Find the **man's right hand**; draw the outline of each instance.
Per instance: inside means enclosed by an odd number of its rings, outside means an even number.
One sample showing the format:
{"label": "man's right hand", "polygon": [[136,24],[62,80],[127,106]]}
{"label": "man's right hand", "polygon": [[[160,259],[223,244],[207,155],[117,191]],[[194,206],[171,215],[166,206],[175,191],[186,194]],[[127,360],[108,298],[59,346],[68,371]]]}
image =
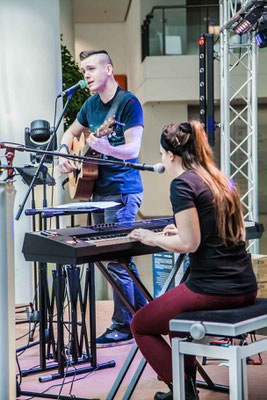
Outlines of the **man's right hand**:
{"label": "man's right hand", "polygon": [[[73,137],[80,137],[81,133],[89,129],[80,124],[76,119],[71,126],[67,129],[62,138],[63,146],[60,150],[60,153],[64,154],[68,154],[68,153],[67,148],[68,148],[71,149],[72,145]],[[63,157],[59,157],[59,169],[62,174],[66,174],[71,172],[77,169],[75,163],[71,160],[67,158]],[[65,145],[67,146],[66,149]]]}
{"label": "man's right hand", "polygon": [[[66,174],[71,172],[77,169],[77,168],[72,160],[69,159],[64,157],[59,157],[59,169],[62,174]],[[64,148],[60,150],[60,153],[68,154],[66,150]]]}

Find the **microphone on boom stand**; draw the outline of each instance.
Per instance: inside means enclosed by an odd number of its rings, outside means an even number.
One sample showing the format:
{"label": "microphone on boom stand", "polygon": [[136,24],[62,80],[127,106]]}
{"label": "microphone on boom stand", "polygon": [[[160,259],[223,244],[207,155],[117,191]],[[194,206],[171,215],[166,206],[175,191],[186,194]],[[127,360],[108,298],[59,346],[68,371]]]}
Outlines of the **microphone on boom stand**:
{"label": "microphone on boom stand", "polygon": [[14,143],[8,142],[0,142],[0,148],[5,148],[10,150],[14,152],[14,150],[31,152],[39,154],[44,154],[63,157],[85,162],[89,164],[106,165],[120,165],[131,168],[144,171],[151,171],[159,174],[164,173],[165,169],[164,165],[160,163],[152,165],[143,163],[133,163],[125,161],[117,160],[108,160],[97,158],[80,156],[78,155],[64,154],[57,152],[46,151],[46,150],[28,148],[22,145]]}
{"label": "microphone on boom stand", "polygon": [[160,163],[153,165],[151,165],[143,163],[134,163],[124,162],[124,165],[127,167],[144,171],[150,171],[155,172],[159,174],[164,173],[165,169],[164,165]]}
{"label": "microphone on boom stand", "polygon": [[85,81],[84,80],[80,80],[79,82],[71,87],[60,93],[57,97],[57,98],[65,96],[66,94],[71,95],[72,95],[72,92],[79,89],[83,89],[86,88],[87,85]]}

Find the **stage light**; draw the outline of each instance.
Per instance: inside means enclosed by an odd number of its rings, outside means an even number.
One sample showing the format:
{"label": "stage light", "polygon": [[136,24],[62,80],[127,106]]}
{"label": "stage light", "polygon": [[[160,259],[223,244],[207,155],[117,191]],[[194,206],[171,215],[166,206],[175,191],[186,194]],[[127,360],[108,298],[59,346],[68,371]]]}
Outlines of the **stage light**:
{"label": "stage light", "polygon": [[261,17],[258,22],[258,30],[255,36],[256,43],[258,47],[262,48],[267,47],[267,9],[264,14]]}
{"label": "stage light", "polygon": [[256,36],[255,37],[257,46],[261,48],[267,47],[267,29],[260,31],[256,34]]}
{"label": "stage light", "polygon": [[25,132],[30,135],[31,140],[32,142],[37,144],[44,143],[48,141],[50,136],[50,126],[48,122],[44,120],[36,120],[31,122],[31,126],[29,130],[29,128],[25,128]]}
{"label": "stage light", "polygon": [[205,44],[205,40],[202,36],[199,40],[199,45],[202,46]]}
{"label": "stage light", "polygon": [[260,17],[263,11],[263,7],[262,6],[254,8],[249,14],[248,14],[233,28],[234,32],[240,35],[242,35],[251,29],[256,23]]}
{"label": "stage light", "polygon": [[[25,146],[35,149],[45,150],[51,135],[53,133],[53,129],[50,129],[49,121],[41,120],[36,120],[31,122],[30,128],[25,128]],[[31,154],[30,156],[31,162],[39,162],[42,157],[42,155]],[[56,138],[55,143],[51,143],[48,150],[51,151],[56,148]],[[49,156],[45,158],[45,162],[52,162],[53,158]]]}

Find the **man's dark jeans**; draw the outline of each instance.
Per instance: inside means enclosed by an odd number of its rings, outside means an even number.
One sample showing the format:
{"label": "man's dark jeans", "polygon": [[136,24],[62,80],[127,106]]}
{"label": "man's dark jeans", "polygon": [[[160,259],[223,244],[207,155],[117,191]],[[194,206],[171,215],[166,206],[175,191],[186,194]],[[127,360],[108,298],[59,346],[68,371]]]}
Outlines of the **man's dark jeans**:
{"label": "man's dark jeans", "polygon": [[[107,209],[102,212],[93,213],[94,224],[121,222],[127,221],[128,222],[134,222],[138,211],[141,204],[143,195],[141,192],[137,194],[128,194],[108,195],[104,196],[95,194],[93,197],[93,201],[110,201],[119,202],[118,206]],[[129,275],[119,263],[115,262],[109,262],[107,265],[108,270],[121,289],[127,299],[135,306],[137,310],[148,302],[134,283]],[[123,332],[130,333],[130,323],[133,316],[113,289],[114,309],[111,328],[113,329],[117,329]],[[138,271],[132,257],[131,259],[134,273],[139,277]]]}

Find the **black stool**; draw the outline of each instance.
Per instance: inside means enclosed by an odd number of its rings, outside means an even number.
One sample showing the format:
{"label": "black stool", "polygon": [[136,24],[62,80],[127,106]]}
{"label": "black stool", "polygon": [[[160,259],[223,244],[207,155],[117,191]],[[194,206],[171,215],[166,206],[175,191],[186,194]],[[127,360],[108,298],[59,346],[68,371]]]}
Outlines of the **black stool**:
{"label": "black stool", "polygon": [[[172,338],[172,345],[173,383],[174,396],[174,400],[184,400],[185,396],[184,387],[184,354],[224,359],[229,360],[229,378],[230,400],[248,400],[247,378],[246,367],[246,358],[255,354],[267,351],[267,339],[265,338],[249,344],[245,346],[236,345],[227,347],[213,346],[196,342],[190,342],[180,338]],[[191,337],[197,341],[203,339],[205,335],[210,336],[222,336],[226,337],[237,338],[242,335],[267,328],[267,299],[258,298],[254,305],[240,308],[224,310],[213,310],[189,312],[182,313],[176,318],[170,321],[170,330],[173,332],[184,332],[189,333]]]}

